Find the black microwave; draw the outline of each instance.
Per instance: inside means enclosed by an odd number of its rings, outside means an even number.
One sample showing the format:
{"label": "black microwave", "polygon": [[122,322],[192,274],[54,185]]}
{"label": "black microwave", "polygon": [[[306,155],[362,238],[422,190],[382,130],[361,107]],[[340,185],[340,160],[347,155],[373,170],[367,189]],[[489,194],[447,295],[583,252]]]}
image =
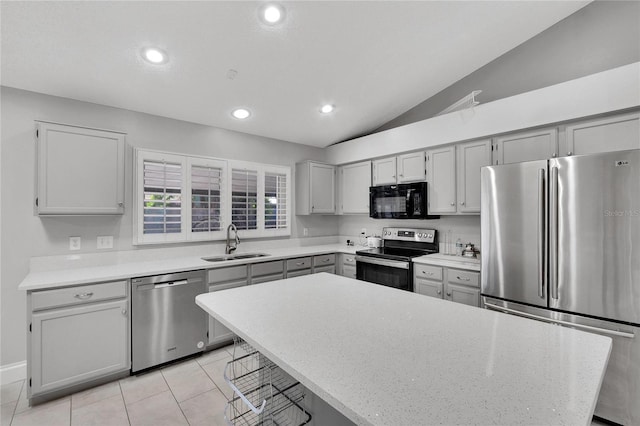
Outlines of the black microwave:
{"label": "black microwave", "polygon": [[370,187],[370,217],[378,219],[439,219],[440,215],[429,215],[427,208],[427,196],[428,192],[427,187],[427,182],[417,182],[415,183],[379,186],[374,186]]}

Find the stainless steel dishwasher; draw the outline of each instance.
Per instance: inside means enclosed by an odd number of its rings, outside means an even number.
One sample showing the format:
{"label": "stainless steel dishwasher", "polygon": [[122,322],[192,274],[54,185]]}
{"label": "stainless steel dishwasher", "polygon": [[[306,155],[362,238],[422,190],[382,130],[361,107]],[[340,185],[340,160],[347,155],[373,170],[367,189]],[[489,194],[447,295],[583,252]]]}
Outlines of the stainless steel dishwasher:
{"label": "stainless steel dishwasher", "polygon": [[208,318],[206,313],[195,304],[195,297],[199,294],[206,293],[207,289],[204,270],[135,278],[132,279],[132,373],[203,351],[206,346]]}

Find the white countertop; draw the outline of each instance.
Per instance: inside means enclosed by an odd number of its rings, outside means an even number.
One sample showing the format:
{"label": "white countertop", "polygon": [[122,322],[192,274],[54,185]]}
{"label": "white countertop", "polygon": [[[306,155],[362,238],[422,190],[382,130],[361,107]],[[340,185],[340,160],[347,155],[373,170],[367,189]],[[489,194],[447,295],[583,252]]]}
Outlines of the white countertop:
{"label": "white countertop", "polygon": [[135,277],[202,269],[212,269],[230,266],[263,262],[288,258],[340,252],[350,254],[363,247],[348,246],[338,243],[300,247],[289,247],[260,250],[254,252],[268,253],[270,255],[258,258],[216,262],[206,262],[196,255],[149,261],[108,263],[104,265],[47,271],[47,270],[30,272],[18,287],[19,290],[29,291],[74,285],[126,279]]}
{"label": "white countertop", "polygon": [[195,300],[198,305],[273,361],[309,389],[357,424],[376,425],[476,424],[589,425],[611,348],[610,338],[433,298],[325,273],[199,295]]}
{"label": "white countertop", "polygon": [[471,258],[460,256],[441,254],[443,253],[432,254],[418,257],[411,259],[415,263],[426,264],[442,266],[475,271],[480,271],[481,269],[480,259],[476,258]]}

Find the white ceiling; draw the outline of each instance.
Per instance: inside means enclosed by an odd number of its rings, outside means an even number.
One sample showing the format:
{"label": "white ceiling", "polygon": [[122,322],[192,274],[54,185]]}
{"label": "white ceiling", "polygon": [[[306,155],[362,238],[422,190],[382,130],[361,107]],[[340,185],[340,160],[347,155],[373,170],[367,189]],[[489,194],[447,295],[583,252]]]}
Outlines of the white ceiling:
{"label": "white ceiling", "polygon": [[[275,27],[267,27],[258,20],[258,10],[263,2],[236,1],[168,2],[155,1],[127,2],[60,2],[2,1],[1,6],[1,81],[2,85],[179,119],[293,142],[322,147],[366,133],[382,125],[584,6],[586,1],[311,1],[280,2],[286,9],[286,21]],[[140,51],[144,46],[158,46],[170,55],[169,63],[157,67],[141,60]],[[229,116],[232,108],[246,106],[254,115],[241,122]],[[317,112],[322,103],[336,104],[336,110],[328,116]],[[234,80],[227,77],[228,69],[238,70]]]}

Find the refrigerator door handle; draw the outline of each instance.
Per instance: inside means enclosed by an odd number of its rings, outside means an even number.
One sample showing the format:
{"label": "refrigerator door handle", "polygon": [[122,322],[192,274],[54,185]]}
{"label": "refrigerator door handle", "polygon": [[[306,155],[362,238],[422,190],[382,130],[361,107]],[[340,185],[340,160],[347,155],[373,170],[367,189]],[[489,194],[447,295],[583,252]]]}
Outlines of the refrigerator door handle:
{"label": "refrigerator door handle", "polygon": [[544,250],[545,222],[545,169],[540,169],[538,172],[538,222],[537,227],[538,236],[537,240],[538,270],[538,296],[543,299],[545,298],[544,288],[545,284],[545,254]]}
{"label": "refrigerator door handle", "polygon": [[579,324],[567,321],[552,319],[500,306],[485,302],[484,306],[490,310],[499,311],[510,314],[527,318],[555,324],[563,325],[608,335],[633,339],[635,337],[634,333],[630,333],[616,330],[613,330],[597,327]]}
{"label": "refrigerator door handle", "polygon": [[549,278],[551,298],[558,299],[558,167],[551,167],[550,198],[550,209],[549,213],[550,217],[549,236],[549,270],[550,268]]}

